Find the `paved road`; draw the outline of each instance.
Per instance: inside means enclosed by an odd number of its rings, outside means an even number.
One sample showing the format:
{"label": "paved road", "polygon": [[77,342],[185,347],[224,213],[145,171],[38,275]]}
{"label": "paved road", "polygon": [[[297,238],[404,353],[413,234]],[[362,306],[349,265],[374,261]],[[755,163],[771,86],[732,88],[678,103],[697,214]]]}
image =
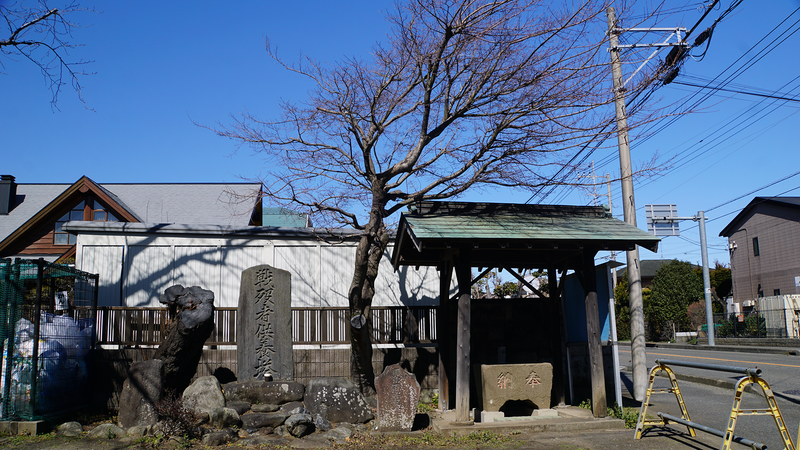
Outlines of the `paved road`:
{"label": "paved road", "polygon": [[[656,358],[745,367],[757,367],[763,370],[762,377],[770,384],[788,430],[796,444],[800,420],[800,356],[765,354],[660,348],[647,348],[648,367],[652,367]],[[715,379],[735,383],[740,377],[732,373],[677,367],[672,367],[679,378],[679,385],[692,421],[718,429],[725,430],[733,401],[733,389],[680,380],[682,374],[711,380]],[[736,435],[767,444],[769,448],[785,448],[771,416],[741,416],[736,423]],[[656,394],[651,399],[648,416],[660,412],[681,416],[674,394]],[[766,402],[762,395],[745,394],[742,401],[742,408],[766,408]],[[628,391],[624,393],[627,400],[635,404],[629,391],[632,387],[630,372],[623,372],[623,382]],[[630,366],[630,348],[620,347],[620,358],[622,366]],[[667,378],[657,378],[656,388],[665,388],[669,386]],[[686,433],[686,428],[678,425],[670,425],[672,429]]]}
{"label": "paved road", "polygon": [[[769,384],[776,395],[783,395],[800,401],[800,356],[758,353],[729,352],[710,350],[697,350],[660,348],[647,348],[647,363],[648,371],[655,363],[655,359],[667,359],[732,366],[755,367],[762,369],[762,376]],[[730,381],[734,383],[741,377],[737,374],[707,370],[679,367],[672,367],[678,375],[683,374]],[[623,367],[630,366],[630,347],[620,346],[620,363]]]}

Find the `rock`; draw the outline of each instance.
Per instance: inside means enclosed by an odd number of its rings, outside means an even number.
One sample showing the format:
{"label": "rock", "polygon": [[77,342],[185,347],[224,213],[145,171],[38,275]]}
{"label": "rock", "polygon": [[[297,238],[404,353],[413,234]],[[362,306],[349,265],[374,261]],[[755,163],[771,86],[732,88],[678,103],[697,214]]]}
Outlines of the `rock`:
{"label": "rock", "polygon": [[[273,412],[281,410],[281,406],[272,404],[255,404],[257,405],[252,405],[251,410],[254,412]],[[292,404],[295,402],[291,402],[288,404]],[[285,410],[281,412],[286,412]]]}
{"label": "rock", "polygon": [[321,435],[310,435],[305,438],[292,441],[290,444],[290,448],[328,448],[332,447],[331,441],[323,436]]}
{"label": "rock", "polygon": [[67,422],[60,425],[56,428],[56,434],[62,436],[69,436],[73,437],[75,436],[79,436],[83,433],[83,429],[81,424],[77,422],[73,421],[71,422]]}
{"label": "rock", "polygon": [[234,401],[243,402],[248,402],[252,404],[275,404],[279,405],[295,401],[302,401],[304,397],[305,389],[302,383],[282,381],[276,381],[270,382],[255,380],[249,381],[240,381],[224,384],[223,389],[226,399],[229,403]]}
{"label": "rock", "polygon": [[236,427],[241,426],[242,422],[238,413],[233,408],[221,407],[213,410],[209,413],[209,422],[212,427],[220,429],[231,427]]}
{"label": "rock", "polygon": [[284,425],[289,433],[296,438],[300,438],[314,432],[314,422],[312,416],[308,414],[295,414],[286,419]]}
{"label": "rock", "polygon": [[251,413],[245,414],[240,417],[242,421],[242,427],[245,429],[251,429],[267,427],[277,427],[283,424],[284,422],[290,415],[278,412],[274,412],[272,413]]}
{"label": "rock", "polygon": [[274,428],[273,432],[274,434],[278,436],[285,437],[291,437],[291,435],[287,429],[284,425],[282,425]]}
{"label": "rock", "polygon": [[269,438],[262,436],[252,436],[242,439],[237,442],[237,446],[250,447],[261,447],[266,445],[270,443]]}
{"label": "rock", "polygon": [[338,377],[321,377],[311,379],[308,384],[304,401],[307,410],[312,414],[318,414],[330,422],[363,423],[375,418],[366,401],[354,383],[349,380]]}
{"label": "rock", "polygon": [[282,448],[287,447],[291,444],[292,440],[276,436],[252,436],[241,440],[236,443],[236,447],[249,447],[253,446],[261,448],[263,447],[274,448]]}
{"label": "rock", "polygon": [[318,413],[314,418],[314,422],[315,428],[323,432],[328,431],[332,429],[332,426],[330,422],[320,415]]}
{"label": "rock", "polygon": [[327,438],[332,440],[336,442],[344,442],[354,434],[353,430],[347,427],[340,426],[330,430],[324,434]]}
{"label": "rock", "polygon": [[148,427],[140,426],[135,426],[127,429],[127,434],[128,436],[136,438],[146,436],[148,433]]}
{"label": "rock", "polygon": [[194,410],[198,414],[205,413],[210,414],[212,410],[226,406],[225,396],[217,379],[213,376],[198,377],[182,394],[184,407]]}
{"label": "rock", "polygon": [[240,415],[241,415],[251,410],[251,405],[249,402],[233,401],[227,401],[225,405],[227,407],[233,409]]}
{"label": "rock", "polygon": [[201,439],[201,444],[207,446],[218,446],[239,441],[239,436],[237,431],[230,428],[226,428],[219,431],[215,431],[204,435]]}
{"label": "rock", "polygon": [[296,402],[291,402],[284,404],[280,406],[280,411],[291,415],[296,414],[304,414],[308,412],[304,407],[303,403],[298,401],[294,401]]}
{"label": "rock", "polygon": [[416,414],[419,397],[420,386],[414,375],[410,374],[398,364],[394,364],[385,368],[383,372],[374,380],[377,394],[377,431],[410,431],[413,425]]}
{"label": "rock", "polygon": [[116,425],[108,423],[100,425],[96,427],[88,433],[88,437],[96,439],[115,439],[123,437],[127,434],[124,429]]}
{"label": "rock", "polygon": [[162,377],[163,373],[163,362],[157,358],[131,364],[128,374],[128,378],[124,382],[119,401],[119,422],[122,427],[127,428],[134,426],[147,426],[154,425],[158,419],[153,405],[161,400],[163,395]]}

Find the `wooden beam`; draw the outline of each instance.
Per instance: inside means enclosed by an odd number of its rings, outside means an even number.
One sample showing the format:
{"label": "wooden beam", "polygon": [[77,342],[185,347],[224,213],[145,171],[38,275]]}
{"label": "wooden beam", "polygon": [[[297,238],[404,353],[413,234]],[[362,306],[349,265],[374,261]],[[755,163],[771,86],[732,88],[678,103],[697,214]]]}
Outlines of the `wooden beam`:
{"label": "wooden beam", "polygon": [[552,316],[551,341],[551,348],[553,352],[554,370],[553,388],[558,404],[563,406],[566,402],[565,393],[568,380],[566,376],[567,371],[566,348],[567,337],[564,325],[564,320],[563,301],[558,283],[557,270],[554,264],[550,263],[547,269],[551,311]]}
{"label": "wooden beam", "polygon": [[450,392],[448,364],[450,339],[449,320],[449,293],[453,267],[452,261],[446,260],[441,262],[440,269],[440,295],[439,310],[437,314],[437,325],[438,370],[439,406],[442,411],[447,411],[450,404]]}
{"label": "wooden beam", "polygon": [[599,320],[599,313],[597,295],[597,284],[594,260],[595,251],[587,249],[584,254],[583,275],[584,284],[586,316],[590,370],[592,393],[592,410],[594,417],[601,418],[607,416],[607,405],[602,349],[600,342],[600,336],[601,330]]}
{"label": "wooden beam", "polygon": [[459,294],[457,314],[457,326],[456,335],[457,343],[456,366],[456,422],[469,422],[470,390],[470,326],[471,312],[470,308],[471,294],[471,270],[469,250],[459,254],[459,259],[456,264],[456,273],[459,289]]}

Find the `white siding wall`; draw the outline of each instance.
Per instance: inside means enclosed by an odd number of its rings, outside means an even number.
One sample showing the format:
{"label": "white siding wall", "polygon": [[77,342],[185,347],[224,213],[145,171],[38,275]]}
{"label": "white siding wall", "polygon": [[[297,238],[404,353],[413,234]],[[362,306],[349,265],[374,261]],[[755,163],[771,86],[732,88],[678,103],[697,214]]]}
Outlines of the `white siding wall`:
{"label": "white siding wall", "polygon": [[219,292],[220,299],[226,303],[224,305],[220,304],[217,306],[233,307],[237,307],[241,282],[241,272],[247,268],[266,263],[264,262],[265,245],[257,246],[252,245],[250,246],[225,246],[221,247],[221,264],[219,265],[221,286]]}
{"label": "white siding wall", "polygon": [[99,274],[98,305],[103,306],[120,306],[121,269],[123,264],[123,257],[124,247],[120,245],[107,245],[105,246],[83,246],[84,253],[92,256],[82,260],[82,265],[78,266],[80,270],[90,273],[94,273]]}
{"label": "white siding wall", "polygon": [[129,245],[124,268],[123,280],[125,300],[124,306],[146,307],[159,306],[158,297],[165,289],[173,285],[173,252],[172,247],[163,245]]}
{"label": "white siding wall", "polygon": [[[188,286],[198,285],[214,292],[218,307],[237,307],[242,270],[256,265],[267,264],[290,272],[292,276],[292,307],[344,307],[348,306],[347,293],[351,281],[356,248],[355,244],[332,245],[313,240],[288,239],[284,240],[270,240],[252,239],[238,241],[200,236],[196,237],[112,236],[80,234],[78,241],[77,261],[82,270],[100,274],[100,306],[119,306],[120,282],[124,297],[123,306],[159,306],[158,297],[167,287],[177,284]],[[401,268],[396,274],[389,261],[390,247],[381,263],[373,306],[429,305],[438,303],[438,274],[435,268]]]}
{"label": "white siding wall", "polygon": [[200,286],[215,293],[215,296],[220,294],[220,270],[219,257],[220,249],[216,246],[196,246],[176,245],[174,248],[174,275],[172,284],[179,284],[185,287],[196,286]]}
{"label": "white siding wall", "polygon": [[276,245],[274,249],[274,266],[290,272],[292,284],[291,289],[292,305],[298,307],[316,307],[321,305],[320,262],[320,249],[318,245],[304,246],[290,246]]}

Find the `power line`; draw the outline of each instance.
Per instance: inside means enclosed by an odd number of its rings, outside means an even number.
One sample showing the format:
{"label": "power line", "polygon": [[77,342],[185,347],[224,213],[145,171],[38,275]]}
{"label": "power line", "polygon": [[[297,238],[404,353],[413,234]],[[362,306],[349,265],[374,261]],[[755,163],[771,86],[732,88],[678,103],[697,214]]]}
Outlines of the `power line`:
{"label": "power line", "polygon": [[779,96],[748,91],[732,89],[729,89],[717,86],[703,85],[686,82],[677,81],[673,81],[672,84],[676,84],[707,89],[712,89],[718,91],[722,91],[767,98],[796,102],[800,102],[800,97],[796,96],[788,97],[784,94]]}

